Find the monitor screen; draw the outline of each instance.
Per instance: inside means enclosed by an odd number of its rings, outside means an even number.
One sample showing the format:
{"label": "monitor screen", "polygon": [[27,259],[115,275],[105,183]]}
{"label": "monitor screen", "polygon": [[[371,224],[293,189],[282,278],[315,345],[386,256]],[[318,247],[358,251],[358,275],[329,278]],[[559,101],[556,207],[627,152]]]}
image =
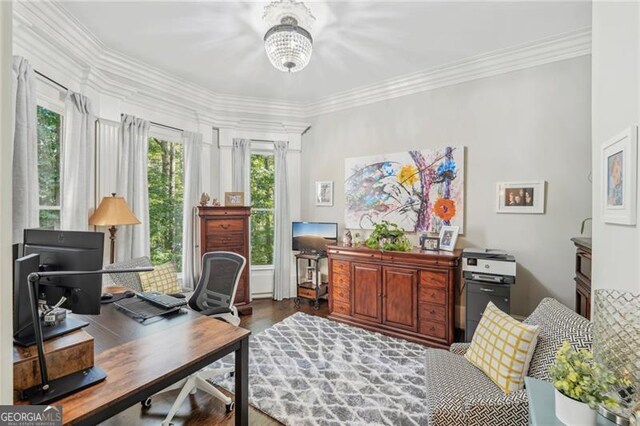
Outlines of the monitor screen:
{"label": "monitor screen", "polygon": [[337,223],[303,222],[292,222],[292,250],[320,253],[326,251],[327,245],[337,244],[338,238],[338,227]]}

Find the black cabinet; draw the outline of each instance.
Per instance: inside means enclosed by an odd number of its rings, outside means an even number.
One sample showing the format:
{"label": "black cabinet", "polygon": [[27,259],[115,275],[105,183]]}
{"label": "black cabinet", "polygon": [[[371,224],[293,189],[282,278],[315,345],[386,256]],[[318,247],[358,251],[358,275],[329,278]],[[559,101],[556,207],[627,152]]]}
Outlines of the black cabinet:
{"label": "black cabinet", "polygon": [[491,302],[504,312],[510,314],[510,300],[511,284],[496,284],[470,280],[465,280],[466,288],[466,329],[465,333],[466,341],[470,342],[486,307],[489,302]]}

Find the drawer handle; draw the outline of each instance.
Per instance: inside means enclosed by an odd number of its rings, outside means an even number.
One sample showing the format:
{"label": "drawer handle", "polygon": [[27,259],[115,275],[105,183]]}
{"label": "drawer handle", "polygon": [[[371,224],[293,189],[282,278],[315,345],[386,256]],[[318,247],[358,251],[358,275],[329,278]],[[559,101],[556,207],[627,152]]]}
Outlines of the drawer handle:
{"label": "drawer handle", "polygon": [[495,291],[494,289],[486,288],[480,288],[480,292],[481,291],[489,293],[494,293]]}
{"label": "drawer handle", "polygon": [[220,224],[220,227],[224,229],[227,229],[231,226],[228,224]]}
{"label": "drawer handle", "polygon": [[430,331],[434,332],[435,331],[435,327],[434,326],[430,326]]}
{"label": "drawer handle", "polygon": [[436,294],[432,292],[430,296],[432,298],[436,298]]}
{"label": "drawer handle", "polygon": [[435,310],[431,309],[433,310],[430,310],[430,312],[432,315],[436,313]]}

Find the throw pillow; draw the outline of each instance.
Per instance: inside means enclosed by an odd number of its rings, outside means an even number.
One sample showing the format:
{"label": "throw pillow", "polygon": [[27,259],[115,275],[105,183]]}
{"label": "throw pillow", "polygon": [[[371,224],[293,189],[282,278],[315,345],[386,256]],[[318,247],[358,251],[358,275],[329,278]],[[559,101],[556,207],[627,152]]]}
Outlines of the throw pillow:
{"label": "throw pillow", "polygon": [[473,336],[471,344],[465,356],[469,362],[481,370],[507,394],[522,389],[524,385],[524,378],[527,372],[536,344],[538,332],[538,326],[524,325],[498,309],[493,303],[489,302],[483,314],[480,322]]}
{"label": "throw pillow", "polygon": [[[112,285],[126,287],[137,292],[141,292],[142,288],[139,275],[138,273],[111,273],[109,275],[112,281]],[[103,268],[107,270],[114,269],[127,269],[139,267],[148,267],[153,265],[148,257],[140,257],[108,265]]]}
{"label": "throw pillow", "polygon": [[179,293],[181,290],[177,277],[177,273],[175,265],[172,261],[155,267],[153,271],[139,273],[143,293],[144,292],[157,292],[166,294],[169,293]]}

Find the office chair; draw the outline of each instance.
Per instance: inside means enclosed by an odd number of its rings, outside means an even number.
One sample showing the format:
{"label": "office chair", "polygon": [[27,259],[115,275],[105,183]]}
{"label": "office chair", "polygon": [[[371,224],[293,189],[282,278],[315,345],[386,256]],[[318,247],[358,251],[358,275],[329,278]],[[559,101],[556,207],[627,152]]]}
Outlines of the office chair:
{"label": "office chair", "polygon": [[[240,324],[237,309],[233,305],[239,280],[246,263],[246,258],[236,253],[219,251],[204,253],[202,261],[202,273],[197,286],[188,303],[192,309],[204,315],[220,318],[235,326]],[[162,426],[169,426],[173,417],[186,398],[188,394],[195,394],[199,389],[224,402],[228,413],[234,410],[235,402],[215,387],[208,380],[230,373],[234,373],[234,368],[214,369],[207,367],[163,390],[156,395],[180,388],[180,392],[166,417],[162,422]],[[141,403],[146,407],[151,406],[151,397]]]}

